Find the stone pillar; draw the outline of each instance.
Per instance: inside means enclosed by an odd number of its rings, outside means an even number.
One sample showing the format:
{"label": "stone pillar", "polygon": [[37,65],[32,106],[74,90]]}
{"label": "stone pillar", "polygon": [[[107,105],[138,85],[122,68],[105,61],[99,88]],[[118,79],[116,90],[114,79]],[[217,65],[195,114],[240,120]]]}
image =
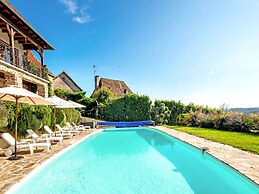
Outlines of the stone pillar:
{"label": "stone pillar", "polygon": [[48,84],[46,84],[45,88],[44,86],[45,92],[45,96],[43,97],[47,98],[49,97],[48,94]]}
{"label": "stone pillar", "polygon": [[18,74],[19,73],[15,74],[14,83],[16,85],[20,87],[23,87],[22,75],[20,73]]}
{"label": "stone pillar", "polygon": [[42,85],[38,84],[37,87],[37,94],[45,98],[49,97],[48,96],[48,85],[46,84]]}

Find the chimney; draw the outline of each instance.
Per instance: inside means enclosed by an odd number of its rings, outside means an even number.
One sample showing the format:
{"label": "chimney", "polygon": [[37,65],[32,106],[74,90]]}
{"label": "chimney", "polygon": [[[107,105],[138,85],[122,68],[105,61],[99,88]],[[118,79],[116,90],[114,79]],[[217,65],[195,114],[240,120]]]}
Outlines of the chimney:
{"label": "chimney", "polygon": [[97,74],[95,77],[95,90],[97,90],[99,86],[100,78]]}

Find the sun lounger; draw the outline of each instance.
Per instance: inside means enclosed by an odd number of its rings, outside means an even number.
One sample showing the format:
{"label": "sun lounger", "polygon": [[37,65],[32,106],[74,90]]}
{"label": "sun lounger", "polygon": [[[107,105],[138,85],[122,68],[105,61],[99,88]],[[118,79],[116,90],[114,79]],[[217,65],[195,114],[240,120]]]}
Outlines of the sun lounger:
{"label": "sun lounger", "polygon": [[[49,143],[31,143],[28,141],[20,141],[22,142],[17,142],[17,146],[16,147],[18,152],[21,149],[28,149],[30,150],[30,154],[33,154],[33,148],[44,147],[48,153],[51,146],[51,144]],[[5,151],[5,155],[10,156],[15,150],[15,139],[8,133],[4,133],[1,135],[4,140],[10,145]]]}
{"label": "sun lounger", "polygon": [[43,134],[40,136],[33,131],[34,130],[28,129],[27,132],[32,139],[36,142],[40,142],[44,141],[49,142],[54,141],[58,141],[60,145],[61,144],[62,144],[63,137],[52,137],[48,134]]}
{"label": "sun lounger", "polygon": [[68,138],[72,138],[73,136],[73,134],[69,132],[64,131],[60,132],[61,131],[53,132],[48,126],[44,126],[44,129],[47,130],[45,131],[49,133],[51,137],[59,137]]}
{"label": "sun lounger", "polygon": [[85,127],[80,125],[81,126],[73,126],[68,122],[66,122],[67,129],[68,128],[69,128],[73,130],[74,129],[75,130],[82,131],[86,131],[86,128]]}
{"label": "sun lounger", "polygon": [[75,130],[66,129],[62,128],[59,124],[56,124],[56,126],[60,132],[69,132],[75,135],[79,134],[80,132],[81,131]]}
{"label": "sun lounger", "polygon": [[75,128],[76,127],[85,128],[86,130],[91,128],[89,127],[91,126],[78,125],[76,125],[73,121],[72,124]]}

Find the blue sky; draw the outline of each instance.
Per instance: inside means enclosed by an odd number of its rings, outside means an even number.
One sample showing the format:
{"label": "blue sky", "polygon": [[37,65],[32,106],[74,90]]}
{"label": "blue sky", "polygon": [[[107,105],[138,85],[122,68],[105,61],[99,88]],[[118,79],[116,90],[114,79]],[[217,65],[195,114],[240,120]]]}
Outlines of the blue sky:
{"label": "blue sky", "polygon": [[45,62],[50,70],[56,75],[64,70],[75,80],[82,89],[86,91],[88,96],[92,93],[94,85],[93,65],[96,65],[97,74],[107,78],[124,80],[135,93],[147,95],[154,99],[180,100],[185,103],[193,102],[197,104],[218,107],[225,102],[230,107],[259,107],[259,2],[255,0],[112,0],[108,1],[94,0],[10,0],[10,2],[43,37],[54,47],[56,51],[45,51]]}

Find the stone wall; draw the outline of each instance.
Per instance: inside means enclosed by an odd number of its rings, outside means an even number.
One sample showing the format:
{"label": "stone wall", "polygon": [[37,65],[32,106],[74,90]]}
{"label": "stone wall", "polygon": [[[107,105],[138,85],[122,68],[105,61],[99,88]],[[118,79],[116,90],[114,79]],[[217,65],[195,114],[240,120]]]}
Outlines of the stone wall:
{"label": "stone wall", "polygon": [[74,92],[73,91],[60,77],[56,77],[53,81],[53,88],[55,89],[59,88],[70,91],[70,92]]}
{"label": "stone wall", "polygon": [[37,92],[37,94],[41,95],[43,97],[48,97],[48,85],[49,81],[46,80],[21,69],[14,66],[6,62],[0,60],[0,72],[4,73],[4,78],[0,78],[0,87],[7,87],[11,85],[17,85],[21,87],[23,86],[23,80],[36,84],[38,89]]}
{"label": "stone wall", "polygon": [[72,91],[77,92],[81,91],[81,89],[75,84],[71,78],[66,75],[66,73],[62,73],[58,76],[69,86],[67,87],[70,87]]}

